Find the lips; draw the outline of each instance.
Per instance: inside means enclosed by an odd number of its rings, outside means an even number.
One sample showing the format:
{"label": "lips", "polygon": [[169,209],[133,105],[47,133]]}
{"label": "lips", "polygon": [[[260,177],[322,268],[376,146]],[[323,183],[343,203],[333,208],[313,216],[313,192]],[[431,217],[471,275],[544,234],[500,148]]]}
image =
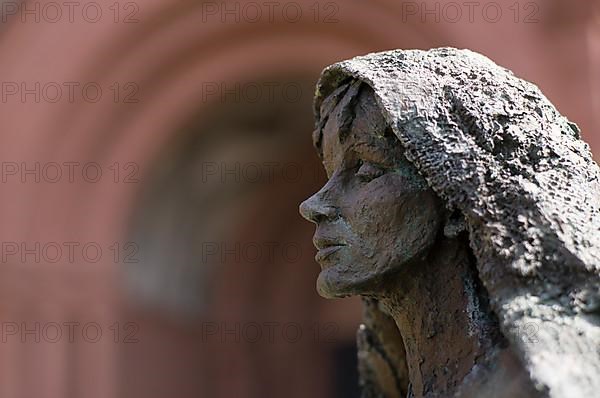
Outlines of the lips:
{"label": "lips", "polygon": [[346,245],[337,245],[335,246],[329,246],[325,248],[318,250],[317,254],[315,255],[315,259],[317,262],[321,262],[331,255],[339,250],[345,246]]}
{"label": "lips", "polygon": [[328,258],[328,257],[342,248],[347,245],[345,243],[341,243],[339,240],[330,238],[315,236],[313,239],[314,246],[318,249],[315,259],[318,262],[320,262]]}

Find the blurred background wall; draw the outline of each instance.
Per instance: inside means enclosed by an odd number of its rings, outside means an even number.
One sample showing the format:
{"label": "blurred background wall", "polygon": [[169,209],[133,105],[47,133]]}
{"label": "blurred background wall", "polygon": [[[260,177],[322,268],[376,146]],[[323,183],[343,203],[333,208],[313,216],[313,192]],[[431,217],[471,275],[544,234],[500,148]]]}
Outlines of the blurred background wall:
{"label": "blurred background wall", "polygon": [[217,397],[357,397],[354,337],[361,311],[358,299],[324,301],[313,288],[318,270],[311,242],[313,227],[297,216],[297,205],[326,180],[311,145],[313,88],[322,68],[338,60],[380,50],[452,46],[480,52],[538,85],[560,111],[581,127],[598,160],[600,149],[600,3],[592,0],[485,1],[477,2],[370,0],[243,1],[207,2],[198,0],[70,1],[1,1],[0,50],[0,166],[2,182],[0,190],[0,397]]}

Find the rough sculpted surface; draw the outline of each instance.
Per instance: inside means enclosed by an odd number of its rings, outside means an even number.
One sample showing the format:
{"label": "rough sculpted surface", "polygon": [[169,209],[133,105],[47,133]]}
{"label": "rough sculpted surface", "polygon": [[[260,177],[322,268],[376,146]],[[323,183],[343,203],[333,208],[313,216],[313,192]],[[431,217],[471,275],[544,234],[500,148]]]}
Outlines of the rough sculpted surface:
{"label": "rough sculpted surface", "polygon": [[[398,50],[366,55],[336,64],[325,69],[318,84],[315,102],[318,130],[324,121],[320,118],[323,101],[342,85],[359,80],[371,87],[385,118],[405,150],[405,155],[449,209],[460,211],[466,223],[469,245],[475,258],[479,278],[487,291],[491,308],[497,317],[500,329],[542,396],[555,397],[600,397],[600,169],[593,160],[588,145],[581,140],[579,128],[561,115],[535,85],[520,79],[483,56],[467,50],[444,48],[427,51]],[[369,338],[363,331],[361,339]]]}

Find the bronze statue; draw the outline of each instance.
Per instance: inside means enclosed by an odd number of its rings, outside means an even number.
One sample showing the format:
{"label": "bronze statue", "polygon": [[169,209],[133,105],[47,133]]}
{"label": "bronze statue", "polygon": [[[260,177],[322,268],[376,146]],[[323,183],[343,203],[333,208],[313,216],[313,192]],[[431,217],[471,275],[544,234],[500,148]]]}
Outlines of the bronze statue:
{"label": "bronze statue", "polygon": [[392,51],[359,57],[325,68],[317,87],[315,143],[329,179],[325,186],[300,206],[301,215],[318,225],[313,239],[322,270],[317,280],[318,293],[327,298],[363,295],[366,318],[358,333],[361,384],[364,397],[600,397],[600,172],[576,125],[564,118],[533,84],[523,81],[484,57],[469,51],[446,48],[427,51]]}

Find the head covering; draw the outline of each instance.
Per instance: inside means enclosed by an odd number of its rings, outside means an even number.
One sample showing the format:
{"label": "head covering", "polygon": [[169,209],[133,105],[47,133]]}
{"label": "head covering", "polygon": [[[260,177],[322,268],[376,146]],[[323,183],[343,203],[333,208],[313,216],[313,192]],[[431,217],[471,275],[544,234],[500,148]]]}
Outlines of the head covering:
{"label": "head covering", "polygon": [[600,169],[593,160],[588,145],[580,139],[579,128],[562,116],[536,86],[519,78],[485,57],[468,50],[442,48],[428,51],[412,50],[396,50],[366,55],[332,65],[324,70],[317,86],[315,105],[317,126],[322,126],[321,104],[339,87],[353,80],[362,81],[371,87],[388,123],[406,151],[406,156],[450,209],[462,211],[467,224],[470,244],[476,259],[479,276],[488,292],[493,309],[500,321],[501,330],[511,343],[512,348],[524,363],[537,387],[551,397],[596,397],[600,388]]}

